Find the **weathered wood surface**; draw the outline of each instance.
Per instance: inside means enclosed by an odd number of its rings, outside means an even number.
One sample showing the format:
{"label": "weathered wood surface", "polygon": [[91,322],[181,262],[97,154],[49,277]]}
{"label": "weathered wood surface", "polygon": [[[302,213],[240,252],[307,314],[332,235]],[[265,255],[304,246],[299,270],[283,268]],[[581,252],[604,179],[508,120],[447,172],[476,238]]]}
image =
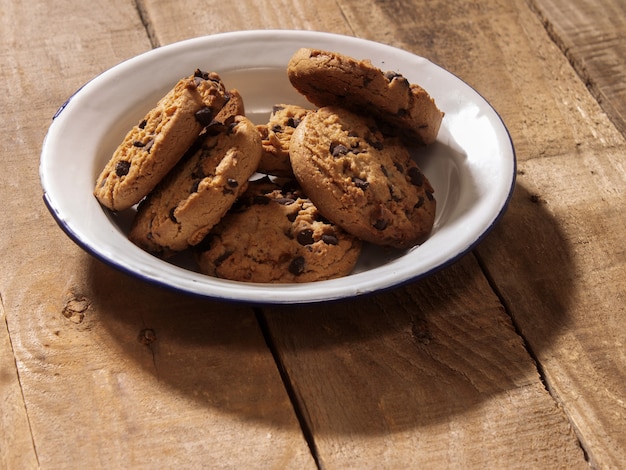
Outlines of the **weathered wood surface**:
{"label": "weathered wood surface", "polygon": [[528,0],[530,4],[540,16],[546,28],[555,42],[567,57],[584,82],[618,129],[626,135],[626,81],[624,71],[626,60],[626,3],[620,0],[579,0],[572,2],[565,0]]}
{"label": "weathered wood surface", "polygon": [[267,348],[253,312],[249,308],[205,302],[157,290],[111,270],[85,255],[65,237],[50,217],[42,201],[37,172],[40,146],[54,113],[67,97],[93,76],[123,60],[152,48],[133,3],[120,0],[96,4],[68,0],[61,2],[2,2],[0,62],[1,104],[5,117],[1,120],[2,190],[3,222],[0,229],[2,264],[0,291],[4,312],[0,338],[10,338],[0,341],[2,416],[0,423],[0,463],[7,469],[40,468],[253,468],[316,468],[271,353]]}
{"label": "weathered wood surface", "polygon": [[[89,3],[67,0],[51,5],[39,0],[27,3],[3,0],[0,12],[0,103],[2,107],[0,195],[4,217],[0,228],[2,325],[0,329],[0,465],[6,468],[128,467],[335,468],[588,468],[621,468],[626,460],[626,371],[624,316],[625,255],[623,217],[625,202],[624,138],[617,130],[619,116],[585,88],[585,82],[601,83],[596,68],[583,80],[571,64],[583,59],[586,37],[576,12],[590,10],[584,0],[568,1],[564,16],[554,15],[556,1],[416,2],[353,0],[310,2],[161,2],[157,1]],[[86,80],[124,59],[157,46],[192,37],[224,31],[263,28],[315,29],[359,36],[400,47],[432,59],[470,83],[494,105],[509,127],[519,158],[518,185],[508,213],[477,251],[434,277],[370,298],[319,306],[252,309],[189,298],[147,286],[92,260],[63,235],[42,205],[37,170],[41,142],[55,109]],[[577,37],[579,47],[561,51],[560,30]],[[624,106],[616,87],[604,101]],[[584,24],[607,24],[599,13]],[[619,2],[602,1],[619,12]]]}

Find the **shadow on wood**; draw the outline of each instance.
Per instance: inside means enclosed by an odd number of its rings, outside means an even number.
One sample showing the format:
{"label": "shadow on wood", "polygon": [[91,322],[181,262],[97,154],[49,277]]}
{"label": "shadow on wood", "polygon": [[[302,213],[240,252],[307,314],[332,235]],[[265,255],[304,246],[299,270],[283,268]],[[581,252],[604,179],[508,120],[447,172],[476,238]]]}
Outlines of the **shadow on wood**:
{"label": "shadow on wood", "polygon": [[[298,410],[316,435],[344,433],[379,434],[444,423],[457,415],[466,413],[498,394],[512,399],[525,390],[543,389],[537,367],[492,286],[499,286],[500,278],[489,281],[472,253],[453,265],[428,278],[377,295],[320,305],[266,307],[261,310],[262,325],[296,400]],[[253,310],[244,305],[220,303],[194,298],[151,286],[113,270],[94,260],[90,272],[94,304],[100,320],[128,359],[139,364],[159,381],[187,398],[241,417],[280,425],[287,398]],[[562,280],[556,293],[544,274],[559,272],[566,281],[571,268],[567,245],[548,212],[522,187],[518,187],[510,209],[500,224],[513,244],[505,249],[524,250],[525,265],[509,265],[507,272],[533,304],[560,302],[563,308],[546,309],[562,316],[546,319],[544,348],[567,323],[568,284]],[[481,260],[488,273],[493,263],[510,263],[504,251],[496,261],[489,256]],[[497,243],[488,236],[482,246],[505,243],[500,235]]]}

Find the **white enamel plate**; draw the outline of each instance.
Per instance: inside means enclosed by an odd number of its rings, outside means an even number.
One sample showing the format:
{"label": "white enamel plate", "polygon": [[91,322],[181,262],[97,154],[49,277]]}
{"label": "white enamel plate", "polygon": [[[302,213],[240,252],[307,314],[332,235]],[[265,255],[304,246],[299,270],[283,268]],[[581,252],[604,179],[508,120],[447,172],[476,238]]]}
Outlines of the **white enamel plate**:
{"label": "white enamel plate", "polygon": [[[426,276],[453,262],[476,246],[502,215],[510,198],[515,182],[515,154],[508,132],[497,113],[477,92],[449,72],[421,57],[393,47],[356,38],[318,32],[265,30],[227,33],[187,40],[150,51],[120,64],[93,79],[72,96],[56,114],[43,144],[40,172],[45,201],[61,228],[79,245],[94,256],[119,269],[148,281],[184,292],[218,299],[256,303],[304,303],[346,298],[375,292]],[[435,189],[437,212],[433,231],[429,239],[421,245],[402,252],[367,246],[353,274],[340,279],[300,284],[252,284],[218,279],[198,273],[189,259],[162,260],[143,251],[128,241],[126,235],[132,212],[113,214],[102,208],[92,194],[96,178],[125,134],[181,78],[189,75],[197,68],[218,72],[228,88],[237,88],[243,96],[247,115],[257,124],[265,122],[273,105],[278,103],[309,104],[290,85],[286,75],[286,66],[293,53],[302,46],[341,52],[357,59],[370,59],[374,65],[386,71],[396,71],[427,90],[445,114],[437,142],[414,156]]]}

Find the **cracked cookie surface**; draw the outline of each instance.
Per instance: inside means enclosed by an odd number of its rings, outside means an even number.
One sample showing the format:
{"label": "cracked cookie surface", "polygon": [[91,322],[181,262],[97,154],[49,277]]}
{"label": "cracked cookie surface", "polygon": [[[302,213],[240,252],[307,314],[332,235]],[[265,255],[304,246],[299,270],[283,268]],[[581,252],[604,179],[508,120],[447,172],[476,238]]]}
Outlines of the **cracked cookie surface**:
{"label": "cracked cookie surface", "polygon": [[332,106],[321,108],[306,116],[293,135],[290,155],[293,171],[304,191],[325,217],[361,239],[375,244],[406,248],[419,244],[427,237],[433,227],[436,205],[431,184],[412,159],[408,150],[398,139],[386,137],[379,131],[374,121],[341,108]]}
{"label": "cracked cookie surface", "polygon": [[150,252],[166,256],[174,252],[183,250],[200,242],[212,227],[221,219],[241,193],[246,189],[249,179],[256,170],[261,154],[261,141],[257,129],[249,119],[243,116],[235,116],[228,125],[217,124],[208,127],[205,134],[200,137],[178,164],[146,198],[139,206],[129,237],[134,243]]}
{"label": "cracked cookie surface", "polygon": [[295,184],[279,186],[264,179],[250,182],[249,188],[240,200],[196,249],[196,256],[201,272],[209,275],[238,281],[272,283],[295,283],[316,281],[335,278],[349,274],[356,264],[361,248],[361,242],[324,218],[313,204]]}
{"label": "cracked cookie surface", "polygon": [[319,107],[337,105],[361,114],[367,113],[376,117],[382,129],[387,133],[400,135],[410,141],[427,144],[435,141],[443,118],[443,114],[428,93],[419,85],[411,83],[398,72],[384,72],[375,66],[368,60],[359,60],[334,52],[315,49],[301,48],[292,56],[288,65],[288,76],[292,85],[312,103]]}
{"label": "cracked cookie surface", "polygon": [[263,152],[259,166],[259,172],[271,175],[287,177],[293,175],[289,157],[289,149],[292,135],[299,124],[310,110],[296,105],[282,104],[274,105],[267,124],[257,126],[262,137],[263,147]]}
{"label": "cracked cookie surface", "polygon": [[218,74],[197,71],[191,76],[180,80],[137,125],[132,128],[118,147],[97,179],[94,194],[101,204],[115,212],[130,208],[148,194],[179,160],[196,139],[204,127],[209,124],[229,100],[230,96],[226,90]]}

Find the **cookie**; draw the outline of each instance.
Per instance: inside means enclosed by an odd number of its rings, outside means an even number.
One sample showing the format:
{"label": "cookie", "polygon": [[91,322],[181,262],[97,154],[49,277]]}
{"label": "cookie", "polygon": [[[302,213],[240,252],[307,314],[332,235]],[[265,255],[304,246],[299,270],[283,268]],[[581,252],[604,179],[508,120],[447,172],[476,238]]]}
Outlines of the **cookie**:
{"label": "cookie", "polygon": [[214,124],[226,124],[231,123],[235,116],[241,115],[245,116],[245,107],[243,98],[237,89],[231,89],[226,93],[227,101],[220,110],[209,125]]}
{"label": "cookie", "polygon": [[130,208],[146,196],[173,167],[193,143],[206,125],[210,124],[228,100],[229,96],[218,74],[197,70],[193,75],[179,81],[171,91],[136,125],[127,134],[97,179],[94,193],[100,203],[111,210],[118,211]]}
{"label": "cookie", "polygon": [[376,126],[374,121],[338,107],[323,107],[307,115],[292,136],[290,157],[293,170],[304,191],[324,216],[355,236],[372,243],[400,248],[407,248],[420,243],[427,237],[433,227],[436,205],[432,187],[399,139],[385,137]]}
{"label": "cookie", "polygon": [[196,249],[196,256],[201,272],[216,277],[245,282],[276,283],[293,283],[310,282],[335,278],[349,274],[356,264],[361,248],[361,242],[321,216],[315,206],[297,187],[278,186],[265,180],[252,182],[244,195],[240,200]]}
{"label": "cookie", "polygon": [[418,85],[409,83],[407,79],[396,72],[384,72],[367,60],[360,61],[338,53],[314,49],[302,48],[293,55],[288,65],[288,76],[292,85],[311,102],[319,107],[337,105],[358,113],[371,114],[377,118],[383,130],[389,133],[397,133],[412,142],[427,144],[435,141],[444,115],[426,91]]}
{"label": "cookie", "polygon": [[257,126],[262,137],[263,151],[258,171],[266,174],[280,176],[292,176],[292,172],[289,157],[289,148],[292,134],[295,129],[309,110],[297,105],[278,104],[274,106],[267,124]]}
{"label": "cookie", "polygon": [[236,116],[231,124],[226,126],[219,124],[210,126],[167,177],[140,204],[129,235],[131,241],[150,252],[164,256],[183,250],[200,242],[212,227],[217,224],[240,194],[246,189],[248,180],[257,168],[261,153],[260,137],[253,123],[245,116]]}

